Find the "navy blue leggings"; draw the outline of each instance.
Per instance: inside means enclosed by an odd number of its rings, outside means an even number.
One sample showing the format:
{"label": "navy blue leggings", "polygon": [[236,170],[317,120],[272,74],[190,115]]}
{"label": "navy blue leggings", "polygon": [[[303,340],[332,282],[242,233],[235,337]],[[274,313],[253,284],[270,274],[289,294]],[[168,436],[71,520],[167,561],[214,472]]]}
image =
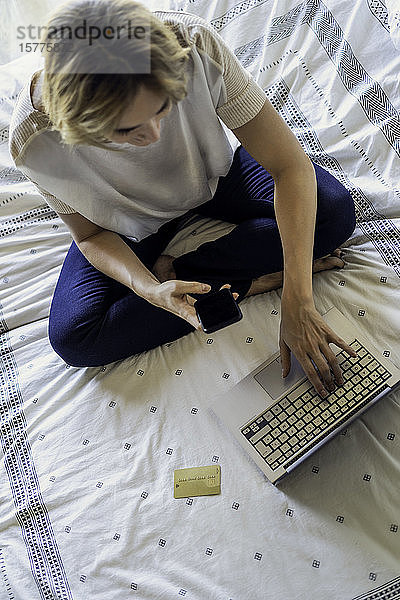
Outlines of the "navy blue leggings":
{"label": "navy blue leggings", "polygon": [[[52,301],[49,320],[49,339],[54,350],[71,366],[100,366],[131,356],[177,339],[195,330],[188,322],[166,310],[156,307],[123,285],[94,268],[72,242],[62,267]],[[189,212],[238,224],[231,232],[212,242],[204,243],[196,250],[175,259],[173,263],[178,280],[208,282],[215,291],[226,283],[232,284],[231,290],[239,293],[238,303],[244,298],[254,278],[283,270],[283,252],[273,206],[274,184],[271,175],[250,156],[243,147],[238,146],[228,175],[220,178],[214,198]],[[317,209],[313,259],[329,254],[349,238],[356,226],[354,204],[349,192],[331,175],[319,166],[314,165],[317,181]],[[130,247],[149,271],[176,232],[176,218],[164,225],[155,233],[138,242],[120,236]]]}

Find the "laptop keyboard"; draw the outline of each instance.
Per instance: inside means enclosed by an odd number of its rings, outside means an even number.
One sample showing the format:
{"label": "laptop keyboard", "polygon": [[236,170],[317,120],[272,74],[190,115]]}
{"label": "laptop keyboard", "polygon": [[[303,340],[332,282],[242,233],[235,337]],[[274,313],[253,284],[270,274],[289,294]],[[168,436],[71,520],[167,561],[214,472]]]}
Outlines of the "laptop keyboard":
{"label": "laptop keyboard", "polygon": [[338,387],[324,399],[319,396],[309,381],[305,381],[242,428],[241,432],[266,462],[273,471],[282,465],[287,467],[317,444],[323,436],[347,420],[386,388],[385,381],[391,377],[391,373],[356,339],[349,344],[359,355],[354,359],[342,350],[336,356],[342,372],[344,384]]}

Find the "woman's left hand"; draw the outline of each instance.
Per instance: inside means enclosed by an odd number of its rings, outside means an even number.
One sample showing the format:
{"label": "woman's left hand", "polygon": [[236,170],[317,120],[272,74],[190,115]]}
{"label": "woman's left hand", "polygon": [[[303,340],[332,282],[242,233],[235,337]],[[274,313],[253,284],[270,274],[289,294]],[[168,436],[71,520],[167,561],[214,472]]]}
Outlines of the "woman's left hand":
{"label": "woman's left hand", "polygon": [[291,367],[291,350],[293,352],[316,391],[324,398],[328,395],[327,390],[333,391],[334,384],[331,369],[333,372],[337,385],[343,385],[343,376],[335,355],[328,344],[333,343],[344,350],[352,357],[357,357],[356,352],[328,326],[316,309],[313,301],[298,304],[286,299],[282,295],[281,311],[280,336],[279,343],[281,355],[282,373],[284,377],[288,375]]}

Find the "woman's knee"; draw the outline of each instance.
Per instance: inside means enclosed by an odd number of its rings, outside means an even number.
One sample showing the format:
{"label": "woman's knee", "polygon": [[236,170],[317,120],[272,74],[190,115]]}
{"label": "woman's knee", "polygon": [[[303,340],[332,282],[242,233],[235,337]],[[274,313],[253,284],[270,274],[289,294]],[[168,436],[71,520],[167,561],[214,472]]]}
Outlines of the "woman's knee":
{"label": "woman's knee", "polygon": [[77,367],[102,366],[104,363],[95,356],[93,352],[95,347],[87,335],[85,340],[79,333],[79,329],[70,325],[63,320],[57,319],[55,315],[50,315],[49,322],[48,335],[50,344],[57,355],[61,358],[69,365]]}
{"label": "woman's knee", "polygon": [[[85,320],[83,315],[61,315],[57,307],[53,303],[50,313],[48,334],[50,343],[53,349],[67,364],[77,367],[96,367],[108,364],[142,353],[179,338],[195,330],[189,323],[177,316],[163,309],[154,306],[140,298],[138,302],[129,305],[125,313],[121,312],[117,317],[113,311],[98,316],[91,315]],[[129,320],[125,317],[129,314]]]}
{"label": "woman's knee", "polygon": [[102,344],[102,329],[105,318],[103,310],[97,309],[91,305],[81,305],[76,299],[67,301],[59,293],[55,293],[50,308],[48,331],[49,342],[53,349],[67,364],[77,367],[84,367],[101,366],[105,364],[104,360],[107,352],[108,343]]}
{"label": "woman's knee", "polygon": [[[111,347],[101,339],[99,330],[90,332],[89,330],[85,335],[77,335],[73,328],[59,328],[49,321],[49,328],[48,335],[50,344],[55,352],[66,364],[76,367],[99,367],[126,358],[127,355],[120,355],[118,347]],[[144,350],[140,348],[135,348],[133,344],[128,355],[133,355]]]}

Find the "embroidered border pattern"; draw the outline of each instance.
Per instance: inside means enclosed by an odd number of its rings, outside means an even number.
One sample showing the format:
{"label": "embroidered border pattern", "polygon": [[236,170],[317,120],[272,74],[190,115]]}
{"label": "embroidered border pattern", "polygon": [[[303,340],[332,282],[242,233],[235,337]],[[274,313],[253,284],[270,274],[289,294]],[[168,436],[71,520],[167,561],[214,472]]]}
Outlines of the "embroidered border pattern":
{"label": "embroidered border pattern", "polygon": [[[345,38],[344,34],[332,14],[320,0],[305,0],[283,15],[273,18],[266,34],[237,49],[236,54],[246,68],[257,58],[257,52],[262,53],[264,47],[277,42],[293,34],[295,29],[305,24],[312,30],[336,68],[338,74],[348,92],[356,98],[368,119],[379,128],[395,152],[400,156],[400,115],[384,92],[379,83],[373,80],[356,58],[350,45]],[[377,212],[361,190],[352,186],[344,174],[338,163],[317,147],[319,142],[314,131],[312,147],[303,140],[303,146],[311,158],[317,152],[316,162],[329,171],[333,171],[335,175],[351,192],[355,201],[358,225],[374,244],[384,262],[392,267],[400,277],[399,252],[400,233],[393,222]],[[237,11],[244,13],[249,7],[243,3],[235,7],[235,13],[229,11],[222,17],[212,21],[212,25],[218,30],[222,28],[236,16]],[[382,177],[359,144],[353,140],[352,145],[360,154],[374,174],[382,184],[388,187]],[[286,121],[290,123],[291,116],[286,113]],[[284,103],[278,110],[285,111]],[[300,128],[304,126],[304,122],[296,125]],[[397,190],[392,190],[394,194],[398,194]],[[291,97],[292,107],[294,102]]]}
{"label": "embroidered border pattern", "polygon": [[378,587],[373,589],[366,593],[356,597],[352,600],[400,600],[400,576]]}
{"label": "embroidered border pattern", "polygon": [[0,171],[0,185],[10,185],[15,183],[19,183],[28,180],[23,173],[14,167],[6,167]]}
{"label": "embroidered border pattern", "polygon": [[[0,238],[13,234],[19,230],[30,226],[35,223],[46,222],[53,220],[58,220],[58,215],[52,208],[47,205],[43,205],[19,215],[16,217],[12,217],[5,219],[1,222],[0,234]],[[12,201],[15,197],[11,196],[7,200],[2,202],[0,206],[6,205],[7,201]],[[58,227],[58,224],[53,226],[54,227]]]}
{"label": "embroidered border pattern", "polygon": [[389,33],[390,31],[388,16],[388,12],[385,3],[381,0],[367,0],[368,7],[373,15],[381,24]]}
{"label": "embroidered border pattern", "polygon": [[[357,59],[342,30],[332,14],[321,0],[305,0],[286,13],[273,19],[265,37],[265,45],[270,45],[292,35],[294,30],[304,24],[310,27],[336,68],[338,74],[348,92],[356,97],[368,119],[380,130],[394,150],[400,157],[400,115],[387,96],[379,83],[372,78]],[[230,11],[225,15],[210,22],[218,31],[234,18],[235,14]],[[264,47],[261,42],[264,38],[260,38],[254,42],[253,55],[255,49]],[[243,3],[234,8],[235,10],[244,13]]]}
{"label": "embroidered border pattern", "polygon": [[270,0],[245,0],[230,9],[222,16],[217,18],[210,21],[211,25],[219,32],[225,25],[231,22],[235,19],[242,16],[245,13],[264,4],[270,3]]}
{"label": "embroidered border pattern", "polygon": [[0,130],[0,143],[7,141],[9,138],[9,128],[8,126]]}
{"label": "embroidered border pattern", "polygon": [[308,156],[312,157],[315,162],[328,171],[333,172],[335,177],[350,191],[354,200],[358,226],[367,235],[374,245],[385,263],[392,267],[400,278],[400,232],[390,220],[379,214],[366,197],[361,189],[352,185],[341,168],[337,160],[326,153],[320,142],[316,133],[290,94],[288,86],[280,79],[266,90],[267,97],[291,128],[299,131],[298,138]]}
{"label": "embroidered border pattern", "polygon": [[27,434],[27,426],[23,406],[23,401],[18,382],[18,370],[8,333],[8,328],[2,313],[2,306],[0,305],[0,437],[4,460],[4,466],[7,473],[16,511],[16,518],[20,526],[30,562],[32,575],[43,600],[73,600],[48,513],[43,500],[30,445]]}
{"label": "embroidered border pattern", "polygon": [[5,562],[2,549],[0,546],[0,569],[2,574],[5,587],[8,595],[8,599],[11,600],[15,600],[15,597],[13,593],[8,579]]}

